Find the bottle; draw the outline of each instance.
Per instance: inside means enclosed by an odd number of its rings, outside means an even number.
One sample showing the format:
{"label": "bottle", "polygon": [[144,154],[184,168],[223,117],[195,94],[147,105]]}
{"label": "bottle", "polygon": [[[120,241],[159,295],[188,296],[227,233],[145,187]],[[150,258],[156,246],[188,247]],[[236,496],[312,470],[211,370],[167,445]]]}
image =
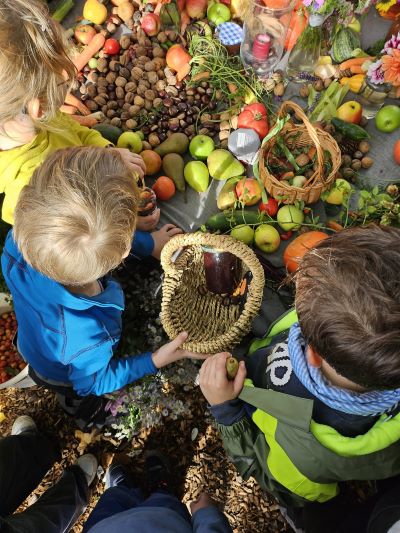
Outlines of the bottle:
{"label": "bottle", "polygon": [[321,54],[321,47],[323,38],[322,27],[325,19],[325,15],[315,14],[311,14],[309,18],[309,22],[307,27],[301,35],[290,53],[286,71],[288,76],[292,81],[299,82],[307,80],[307,74],[313,73]]}

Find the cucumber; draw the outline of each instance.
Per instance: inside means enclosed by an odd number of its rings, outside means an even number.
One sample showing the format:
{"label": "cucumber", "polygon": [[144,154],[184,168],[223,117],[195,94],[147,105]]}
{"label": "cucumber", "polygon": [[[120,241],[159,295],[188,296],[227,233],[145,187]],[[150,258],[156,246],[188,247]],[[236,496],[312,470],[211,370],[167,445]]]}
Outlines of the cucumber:
{"label": "cucumber", "polygon": [[92,129],[93,129],[99,132],[105,139],[109,140],[112,144],[116,145],[118,140],[118,139],[122,133],[122,130],[118,127],[107,124],[103,124],[101,123],[93,126]]}
{"label": "cucumber", "polygon": [[331,121],[332,125],[334,126],[336,130],[347,138],[352,140],[359,141],[370,138],[370,136],[367,131],[358,125],[349,123],[342,120],[338,118],[333,118]]}
{"label": "cucumber", "polygon": [[242,210],[228,210],[221,213],[218,213],[209,217],[205,224],[207,228],[213,231],[227,231],[236,226],[242,224],[253,225],[261,222],[263,217],[258,211]]}

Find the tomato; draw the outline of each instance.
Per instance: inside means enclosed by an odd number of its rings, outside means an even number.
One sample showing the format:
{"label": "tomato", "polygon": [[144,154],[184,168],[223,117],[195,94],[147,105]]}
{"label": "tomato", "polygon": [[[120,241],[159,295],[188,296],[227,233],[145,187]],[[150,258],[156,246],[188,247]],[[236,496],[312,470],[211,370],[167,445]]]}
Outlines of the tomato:
{"label": "tomato", "polygon": [[286,232],[281,234],[280,235],[281,240],[285,241],[289,240],[292,236],[293,232],[290,230]]}
{"label": "tomato", "polygon": [[104,46],[103,48],[106,53],[110,55],[114,55],[118,54],[120,50],[120,46],[119,42],[116,39],[110,38],[105,41]]}
{"label": "tomato", "polygon": [[279,206],[278,201],[271,197],[268,199],[267,203],[260,203],[259,206],[259,211],[262,212],[266,212],[270,217],[274,217],[277,213]]}
{"label": "tomato", "polygon": [[315,247],[320,242],[329,237],[325,233],[318,231],[311,231],[300,235],[291,242],[286,249],[283,257],[285,266],[290,274],[296,271],[302,259],[307,251]]}
{"label": "tomato", "polygon": [[162,176],[157,179],[153,185],[152,189],[153,189],[156,195],[158,200],[166,201],[170,199],[175,194],[176,190],[173,180],[166,176]]}
{"label": "tomato", "polygon": [[267,115],[267,111],[264,105],[260,103],[257,103],[246,106],[243,110],[239,115],[238,120],[238,128],[252,129],[257,132],[261,140],[266,136],[269,130]]}

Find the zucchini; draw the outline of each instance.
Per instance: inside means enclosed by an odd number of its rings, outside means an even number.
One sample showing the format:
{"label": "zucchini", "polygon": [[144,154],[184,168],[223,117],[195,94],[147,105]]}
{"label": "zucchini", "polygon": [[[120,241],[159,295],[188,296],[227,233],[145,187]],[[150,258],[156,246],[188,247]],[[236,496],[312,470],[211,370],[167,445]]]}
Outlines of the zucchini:
{"label": "zucchini", "polygon": [[349,123],[342,120],[338,118],[333,118],[331,121],[332,125],[334,126],[336,130],[347,138],[352,140],[359,141],[370,138],[370,136],[366,130],[355,124]]}
{"label": "zucchini", "polygon": [[112,144],[117,145],[118,138],[119,138],[122,133],[121,129],[113,125],[100,123],[93,126],[92,129],[96,130],[97,131],[106,139],[112,143]]}
{"label": "zucchini", "polygon": [[61,23],[66,16],[72,9],[74,6],[74,1],[72,0],[61,0],[55,5],[54,9],[51,14],[52,18],[56,21],[60,23]]}
{"label": "zucchini", "polygon": [[240,224],[254,225],[260,223],[264,216],[258,212],[260,211],[246,210],[228,210],[221,213],[218,213],[209,217],[205,224],[207,228],[213,231],[227,231]]}

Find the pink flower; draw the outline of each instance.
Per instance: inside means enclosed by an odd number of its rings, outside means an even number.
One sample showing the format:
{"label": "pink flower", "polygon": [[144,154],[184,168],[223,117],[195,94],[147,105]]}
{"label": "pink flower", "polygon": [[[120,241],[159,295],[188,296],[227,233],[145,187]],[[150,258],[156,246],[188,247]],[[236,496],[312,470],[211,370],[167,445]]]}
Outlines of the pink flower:
{"label": "pink flower", "polygon": [[369,68],[368,69],[367,75],[374,84],[382,84],[385,82],[384,77],[384,73],[382,69],[382,62],[383,61],[379,60],[371,64]]}
{"label": "pink flower", "polygon": [[391,55],[393,49],[400,49],[400,32],[396,35],[392,35],[392,37],[385,43],[384,50],[381,52],[385,52],[387,54]]}

